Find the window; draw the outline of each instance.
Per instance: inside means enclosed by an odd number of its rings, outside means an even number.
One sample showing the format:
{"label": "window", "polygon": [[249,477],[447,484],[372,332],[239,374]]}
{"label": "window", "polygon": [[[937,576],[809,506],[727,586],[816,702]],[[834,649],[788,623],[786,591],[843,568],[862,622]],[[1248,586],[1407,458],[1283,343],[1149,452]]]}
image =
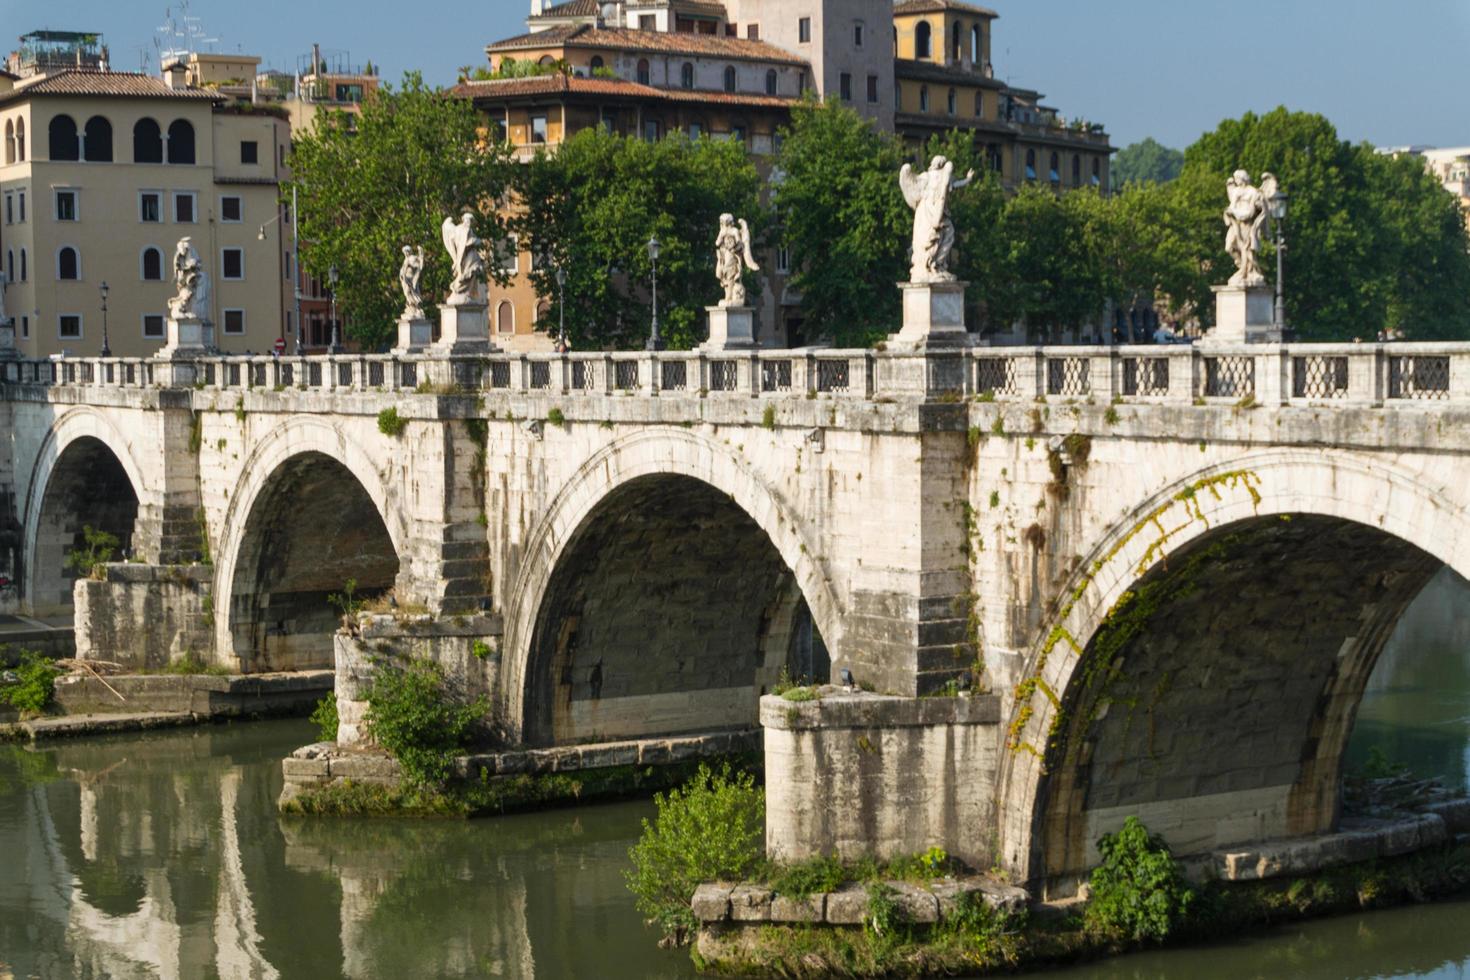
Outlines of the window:
{"label": "window", "polygon": [[955,22],[952,26],[951,35],[951,60],[958,63],[961,59],[961,41],[962,39],[961,26],[959,22]]}
{"label": "window", "polygon": [[604,59],[599,55],[594,55],[590,60],[589,67],[591,72],[595,73],[605,67]]}
{"label": "window", "polygon": [[798,25],[798,36],[799,43],[811,43],[811,18],[807,17],[799,18]]}
{"label": "window", "polygon": [[780,274],[787,274],[790,270],[790,253],[788,245],[782,244],[777,247],[776,256],[776,271]]}
{"label": "window", "polygon": [[724,90],[728,93],[732,93],[736,91],[737,79],[736,69],[732,66],[727,66],[724,71]]}
{"label": "window", "polygon": [[531,116],[531,143],[546,143],[548,139],[548,122],[546,114],[539,114]]}
{"label": "window", "polygon": [[688,124],[687,131],[690,139],[695,140],[699,139],[703,132],[703,126],[698,122]]}
{"label": "window", "polygon": [[760,39],[759,25],[752,23],[747,26],[747,39],[755,41]]}
{"label": "window", "polygon": [[637,64],[636,77],[638,83],[644,85],[649,85],[651,80],[650,64],[647,59],[640,59]]}
{"label": "window", "polygon": [[155,247],[149,246],[144,249],[141,255],[141,278],[145,281],[163,281],[163,260],[161,251]]}
{"label": "window", "polygon": [[865,41],[865,26],[863,22],[859,21],[854,24],[853,36],[855,48],[860,48],[864,47]]}
{"label": "window", "polygon": [[639,29],[647,31],[655,31],[657,27],[656,15],[645,15],[639,15]]}
{"label": "window", "polygon": [[519,273],[519,244],[517,235],[512,234],[504,241],[501,264],[500,268],[502,272],[513,275]]}
{"label": "window", "polygon": [[919,59],[928,59],[932,57],[932,29],[928,21],[920,21],[915,30],[915,56]]}
{"label": "window", "polygon": [[659,138],[659,123],[655,120],[645,120],[644,123],[643,137],[645,141],[652,142],[656,142]]}
{"label": "window", "polygon": [[58,318],[58,337],[63,340],[78,339],[82,338],[82,316],[74,314],[60,314]]}
{"label": "window", "polygon": [[93,116],[86,122],[84,129],[83,150],[85,160],[91,162],[113,162],[112,128],[110,122],[103,116]]}
{"label": "window", "polygon": [[970,60],[973,65],[981,65],[983,48],[982,39],[982,27],[978,22],[972,27],[970,41]]}
{"label": "window", "polygon": [[4,285],[15,281],[15,257],[13,249],[6,252],[6,265],[4,282],[0,284]]}
{"label": "window", "polygon": [[1071,178],[1073,186],[1081,186],[1081,157],[1075,154],[1072,159],[1072,167],[1071,165],[1072,174]]}
{"label": "window", "polygon": [[983,92],[976,91],[975,96],[974,113],[977,118],[984,116],[984,96]]}
{"label": "window", "polygon": [[191,165],[196,162],[195,149],[195,134],[192,126],[187,120],[176,120],[168,128],[167,154],[169,163]]}
{"label": "window", "polygon": [[732,128],[732,140],[737,143],[744,145],[747,139],[747,129],[745,125],[734,125]]}
{"label": "window", "polygon": [[26,159],[26,147],[25,120],[22,118],[17,120],[16,138],[17,156],[17,162],[24,162]]}
{"label": "window", "polygon": [[196,195],[192,192],[174,192],[174,222],[179,223],[194,223],[196,219]]}
{"label": "window", "polygon": [[26,191],[22,190],[17,193],[18,207],[18,221],[23,224],[26,220]]}
{"label": "window", "polygon": [[289,281],[292,277],[293,273],[292,269],[293,265],[293,256],[291,250],[285,250],[283,253],[283,261],[282,265],[283,271],[283,278]]}
{"label": "window", "polygon": [[778,73],[773,69],[767,71],[765,85],[767,95],[776,95],[778,90]]}
{"label": "window", "polygon": [[26,248],[22,247],[20,251],[20,281],[24,282],[28,281],[28,254]]}
{"label": "window", "polygon": [[840,89],[840,94],[843,101],[852,101],[852,77],[850,73],[844,72],[839,75]]}
{"label": "window", "polygon": [[947,95],[947,113],[952,116],[957,114],[957,93],[954,88],[950,88]]}
{"label": "window", "polygon": [[686,62],[681,65],[681,86],[685,89],[693,89],[695,84],[695,71],[692,63]]}
{"label": "window", "polygon": [[919,96],[919,107],[921,112],[927,112],[929,109],[929,91],[927,86],[921,86]]}
{"label": "window", "polygon": [[[1091,167],[1091,184],[1095,187],[1100,187],[1101,183],[1100,172],[1100,161],[1097,159],[1093,159]],[[22,252],[22,266],[24,269],[24,249]]]}
{"label": "window", "polygon": [[80,265],[79,252],[72,246],[63,246],[57,252],[57,280],[75,281],[80,279]]}
{"label": "window", "polygon": [[808,77],[806,71],[801,71],[798,76],[798,94],[804,94],[808,89]]}
{"label": "window", "polygon": [[253,141],[241,141],[240,146],[240,161],[242,165],[254,165],[258,163],[258,142]]}
{"label": "window", "polygon": [[223,317],[223,333],[227,335],[243,335],[245,331],[245,311],[241,309],[226,309],[222,311]]}
{"label": "window", "polygon": [[79,194],[77,190],[55,190],[55,217],[57,221],[73,222],[79,220]]}
{"label": "window", "polygon": [[1036,169],[1036,154],[1034,150],[1027,150],[1025,158],[1025,179],[1030,180],[1035,180],[1037,176]]}
{"label": "window", "polygon": [[140,221],[144,223],[158,223],[162,221],[161,213],[162,199],[162,192],[156,191],[144,191],[139,194]]}
{"label": "window", "polygon": [[244,280],[244,252],[242,248],[231,247],[222,249],[221,258],[221,278],[225,280]]}
{"label": "window", "polygon": [[238,196],[223,196],[221,200],[221,218],[222,222],[237,223],[242,222],[242,199]]}
{"label": "window", "polygon": [[15,146],[15,132],[13,120],[7,120],[5,130],[5,162],[7,165],[16,163]]}
{"label": "window", "polygon": [[870,74],[867,78],[867,101],[871,104],[877,104],[879,101],[879,77],[875,74]]}
{"label": "window", "polygon": [[162,133],[158,123],[150,118],[142,118],[133,126],[133,159],[135,163],[162,163],[164,158]]}
{"label": "window", "polygon": [[142,319],[142,331],[144,339],[163,339],[165,335],[165,320],[162,314],[143,314]]}
{"label": "window", "polygon": [[497,333],[513,334],[515,329],[514,323],[515,319],[513,305],[507,300],[503,300],[497,305],[496,320]]}
{"label": "window", "polygon": [[12,192],[6,192],[4,196],[5,218],[6,225],[14,223],[14,196]]}
{"label": "window", "polygon": [[80,157],[80,147],[77,125],[71,117],[66,115],[59,115],[52,118],[48,127],[49,156],[52,161],[77,161]]}
{"label": "window", "polygon": [[28,339],[30,335],[29,328],[29,316],[21,316],[21,335],[23,339]]}
{"label": "window", "polygon": [[1049,179],[1051,183],[1055,185],[1060,183],[1060,168],[1059,155],[1055,152],[1050,154],[1049,163]]}

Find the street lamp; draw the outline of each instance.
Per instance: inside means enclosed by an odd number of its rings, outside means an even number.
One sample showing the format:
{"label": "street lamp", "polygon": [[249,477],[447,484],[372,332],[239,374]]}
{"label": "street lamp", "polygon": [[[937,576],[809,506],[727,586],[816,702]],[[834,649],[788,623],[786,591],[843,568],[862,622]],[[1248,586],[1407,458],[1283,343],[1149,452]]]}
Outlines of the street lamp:
{"label": "street lamp", "polygon": [[1288,196],[1285,192],[1278,190],[1268,201],[1269,210],[1273,221],[1277,267],[1275,288],[1274,331],[1284,340],[1285,322],[1283,278],[1285,248],[1284,223],[1287,214]]}
{"label": "street lamp", "polygon": [[559,331],[556,349],[558,353],[565,354],[569,348],[565,326],[564,289],[566,277],[564,267],[558,263],[555,272],[555,277],[558,289],[559,323]]}
{"label": "street lamp", "polygon": [[106,282],[102,281],[99,287],[103,325],[102,343],[100,356],[105,358],[111,356],[108,333],[107,300],[109,288]]}
{"label": "street lamp", "polygon": [[337,269],[335,265],[329,268],[328,276],[331,289],[331,312],[332,330],[328,353],[334,355],[343,353],[338,327],[336,295],[339,278]]}
{"label": "street lamp", "polygon": [[647,244],[647,248],[652,267],[652,330],[646,345],[646,351],[662,351],[665,346],[660,336],[657,299],[657,262],[660,252],[661,245],[656,237],[651,237]]}

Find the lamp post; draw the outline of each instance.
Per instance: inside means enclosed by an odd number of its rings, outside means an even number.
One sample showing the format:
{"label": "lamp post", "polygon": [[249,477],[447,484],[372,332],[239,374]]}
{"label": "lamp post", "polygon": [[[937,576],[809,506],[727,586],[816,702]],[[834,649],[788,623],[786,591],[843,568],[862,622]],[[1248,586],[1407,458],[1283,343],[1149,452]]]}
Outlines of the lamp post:
{"label": "lamp post", "polygon": [[335,265],[329,268],[328,276],[331,289],[331,316],[332,330],[328,353],[334,355],[342,353],[342,348],[338,326],[336,297],[337,285],[339,280],[338,271]]}
{"label": "lamp post", "polygon": [[107,300],[109,288],[106,282],[102,281],[99,286],[103,324],[102,344],[100,356],[105,358],[111,356],[108,333]]}
{"label": "lamp post", "polygon": [[557,264],[555,275],[558,291],[559,321],[559,330],[556,348],[557,352],[564,354],[569,350],[565,326],[564,288],[565,284],[565,271],[563,265]]}
{"label": "lamp post", "polygon": [[1286,246],[1284,231],[1284,222],[1287,214],[1288,194],[1279,190],[1267,201],[1273,222],[1277,269],[1276,274],[1273,326],[1276,333],[1284,340],[1285,336],[1286,322],[1284,307],[1283,275]]}
{"label": "lamp post", "polygon": [[655,236],[650,238],[647,248],[652,267],[652,327],[651,334],[646,344],[646,351],[662,351],[665,346],[661,338],[659,325],[657,297],[657,262],[660,252],[661,244]]}

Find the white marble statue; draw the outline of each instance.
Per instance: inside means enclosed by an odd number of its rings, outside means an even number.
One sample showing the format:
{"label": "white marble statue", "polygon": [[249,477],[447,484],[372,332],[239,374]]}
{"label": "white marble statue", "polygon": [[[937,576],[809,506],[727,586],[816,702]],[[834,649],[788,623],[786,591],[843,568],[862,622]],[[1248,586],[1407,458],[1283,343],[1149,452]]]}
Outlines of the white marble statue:
{"label": "white marble statue", "polygon": [[473,228],[474,214],[466,210],[457,224],[452,218],[446,218],[441,227],[443,242],[451,258],[454,275],[446,305],[453,306],[471,305],[486,302],[481,291],[487,279],[481,241],[475,234]]}
{"label": "white marble statue", "polygon": [[192,320],[207,321],[209,317],[209,278],[203,267],[202,261],[190,238],[186,236],[177,243],[173,264],[176,294],[169,302],[169,311],[174,320]]}
{"label": "white marble statue", "polygon": [[401,318],[409,320],[422,320],[425,316],[422,306],[422,297],[420,284],[425,260],[423,247],[402,246],[403,259],[399,274],[399,280],[405,299],[405,307]]}
{"label": "white marble statue", "polygon": [[720,227],[716,241],[716,275],[724,291],[724,296],[718,305],[723,308],[747,306],[747,300],[743,277],[746,268],[759,273],[760,269],[753,256],[751,235],[745,219],[736,220],[733,215],[727,213],[720,216]]}
{"label": "white marble statue", "polygon": [[1238,169],[1227,182],[1228,205],[1224,213],[1224,222],[1227,227],[1225,248],[1235,262],[1237,270],[1228,282],[1231,287],[1252,287],[1264,285],[1266,280],[1259,266],[1258,255],[1270,217],[1270,199],[1277,193],[1278,183],[1273,174],[1263,172],[1259,189],[1251,185],[1249,173]]}
{"label": "white marble statue", "polygon": [[950,282],[957,278],[947,269],[955,239],[955,232],[948,208],[950,191],[966,187],[975,178],[973,169],[962,180],[954,180],[954,163],[942,155],[934,157],[927,172],[915,172],[909,164],[904,164],[900,173],[900,183],[906,202],[915,211],[912,245],[911,281],[915,283]]}

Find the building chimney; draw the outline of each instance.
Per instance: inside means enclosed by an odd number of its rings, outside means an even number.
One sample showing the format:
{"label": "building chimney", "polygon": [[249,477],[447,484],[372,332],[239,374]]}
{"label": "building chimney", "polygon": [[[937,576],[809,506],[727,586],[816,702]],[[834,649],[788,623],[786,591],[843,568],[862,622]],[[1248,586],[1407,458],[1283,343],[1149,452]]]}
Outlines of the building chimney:
{"label": "building chimney", "polygon": [[531,0],[531,16],[536,17],[541,16],[544,12],[545,8],[545,4],[544,0]]}
{"label": "building chimney", "polygon": [[164,80],[169,89],[182,89],[187,87],[187,68],[182,61],[175,60],[163,67]]}

